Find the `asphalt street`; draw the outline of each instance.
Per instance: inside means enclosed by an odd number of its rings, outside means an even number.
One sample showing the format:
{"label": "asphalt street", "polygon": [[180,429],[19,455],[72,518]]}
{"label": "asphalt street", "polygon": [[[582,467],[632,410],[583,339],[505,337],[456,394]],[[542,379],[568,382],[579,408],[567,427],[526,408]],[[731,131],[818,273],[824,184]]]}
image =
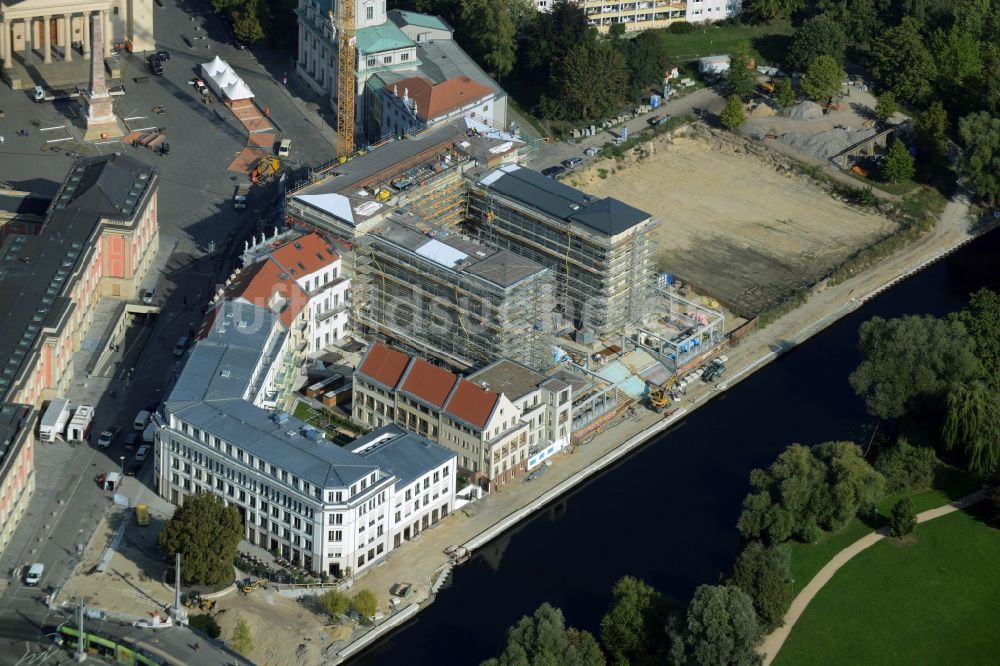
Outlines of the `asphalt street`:
{"label": "asphalt street", "polygon": [[[97,487],[95,475],[131,466],[135,451],[122,444],[138,411],[163,398],[175,376],[179,364],[172,351],[178,338],[186,335],[201,322],[202,308],[233,267],[232,254],[250,234],[273,227],[272,206],[278,195],[277,184],[255,188],[246,211],[234,211],[231,200],[236,183],[247,176],[225,170],[232,159],[246,144],[246,131],[221,103],[206,105],[187,82],[198,75],[198,66],[218,55],[229,61],[255,93],[258,106],[269,110],[278,138],[294,139],[290,167],[317,166],[333,159],[332,134],[305,99],[294,99],[281,82],[289,56],[261,50],[262,62],[256,59],[257,49],[242,51],[233,47],[209,4],[164,2],[165,7],[154,6],[157,47],[171,52],[162,76],[150,76],[143,54],[133,54],[122,79],[127,91],[116,108],[130,129],[165,128],[172,151],[166,156],[115,141],[87,147],[72,140],[68,127],[81,112],[78,103],[34,104],[23,91],[0,90],[0,134],[6,138],[0,148],[0,178],[8,187],[53,195],[76,156],[120,152],[160,168],[158,219],[161,231],[159,253],[142,287],[156,287],[155,304],[162,310],[132,335],[113,360],[89,374],[78,371],[67,395],[73,403],[95,405],[94,437],[109,425],[121,426],[121,434],[108,450],[82,445],[37,443],[35,453],[37,489],[12,543],[0,557],[0,571],[8,580],[0,585],[0,663],[14,663],[25,655],[25,643],[65,619],[42,604],[44,589],[60,587],[78,563],[78,546],[87,542],[101,518],[113,507],[112,494]],[[134,504],[152,498],[149,461],[135,478],[127,478],[120,490]],[[39,561],[47,566],[39,588],[25,587],[18,576],[21,565]],[[185,631],[174,629],[155,635],[164,651],[183,656]],[[97,324],[86,336],[92,343],[104,335]],[[203,646],[196,663],[214,663]],[[178,663],[195,663],[194,659],[180,657]],[[224,654],[216,663],[232,663]],[[131,629],[138,636],[151,630]],[[44,640],[34,650],[47,649]]]}

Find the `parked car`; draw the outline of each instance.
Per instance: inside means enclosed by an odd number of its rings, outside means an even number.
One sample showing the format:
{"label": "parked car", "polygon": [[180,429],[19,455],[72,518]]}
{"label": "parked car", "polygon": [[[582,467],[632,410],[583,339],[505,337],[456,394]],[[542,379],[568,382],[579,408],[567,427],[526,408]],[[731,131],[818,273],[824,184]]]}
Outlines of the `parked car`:
{"label": "parked car", "polygon": [[287,157],[290,152],[291,143],[291,139],[282,139],[279,144],[277,155],[280,157]]}
{"label": "parked car", "polygon": [[141,299],[143,303],[148,305],[153,303],[155,292],[155,288],[147,288],[142,292]]}
{"label": "parked car", "polygon": [[44,572],[45,566],[41,563],[34,563],[28,568],[24,578],[25,585],[32,586],[37,586]]}
{"label": "parked car", "polygon": [[125,448],[130,449],[135,448],[141,435],[139,432],[133,431],[128,433],[127,433],[125,438],[124,443]]}
{"label": "parked car", "polygon": [[173,350],[174,357],[179,357],[183,356],[187,348],[188,344],[188,336],[183,336],[178,339]]}
{"label": "parked car", "polygon": [[149,67],[151,74],[159,76],[163,74],[163,69],[162,62],[160,59],[153,57],[149,62]]}
{"label": "parked car", "polygon": [[579,165],[583,162],[582,158],[577,157],[573,157],[562,161],[561,165],[567,169],[572,169]]}
{"label": "parked car", "polygon": [[162,62],[170,61],[170,54],[166,51],[162,50],[157,52],[156,52],[154,57]]}
{"label": "parked car", "polygon": [[560,165],[555,165],[542,170],[541,174],[549,178],[554,178],[559,175],[565,172],[566,168]]}
{"label": "parked car", "polygon": [[150,452],[151,448],[149,445],[145,445],[140,446],[135,456],[135,462],[144,462],[147,458]]}
{"label": "parked car", "polygon": [[109,448],[121,430],[119,426],[112,426],[101,433],[98,440],[98,447],[103,448]]}

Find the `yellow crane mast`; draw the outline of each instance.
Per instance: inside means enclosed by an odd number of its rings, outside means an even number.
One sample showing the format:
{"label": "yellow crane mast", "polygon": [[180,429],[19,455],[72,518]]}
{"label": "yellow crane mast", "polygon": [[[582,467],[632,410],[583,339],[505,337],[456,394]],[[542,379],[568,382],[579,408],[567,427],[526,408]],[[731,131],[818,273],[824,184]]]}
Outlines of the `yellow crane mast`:
{"label": "yellow crane mast", "polygon": [[354,151],[355,87],[356,45],[355,0],[339,0],[336,19],[338,48],[337,149],[338,158],[348,158]]}

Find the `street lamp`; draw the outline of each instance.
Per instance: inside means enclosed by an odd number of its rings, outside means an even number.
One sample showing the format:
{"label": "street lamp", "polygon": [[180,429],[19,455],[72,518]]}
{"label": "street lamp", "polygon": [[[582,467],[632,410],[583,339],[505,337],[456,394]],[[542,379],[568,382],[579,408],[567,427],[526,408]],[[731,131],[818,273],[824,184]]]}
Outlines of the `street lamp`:
{"label": "street lamp", "polygon": [[125,472],[124,465],[125,460],[125,456],[123,455],[121,456],[120,457],[122,474],[124,477]]}

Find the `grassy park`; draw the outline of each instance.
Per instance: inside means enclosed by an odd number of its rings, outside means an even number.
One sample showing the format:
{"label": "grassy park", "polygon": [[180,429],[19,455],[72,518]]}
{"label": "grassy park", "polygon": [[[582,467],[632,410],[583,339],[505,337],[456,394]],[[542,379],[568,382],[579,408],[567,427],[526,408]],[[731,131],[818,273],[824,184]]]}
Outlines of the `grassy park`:
{"label": "grassy park", "polygon": [[[776,666],[819,664],[884,664],[948,663],[959,664],[995,663],[997,651],[995,619],[1000,616],[1000,568],[995,566],[1000,556],[1000,532],[966,512],[959,511],[918,526],[914,534],[905,540],[885,539],[848,562],[817,595],[795,626],[775,661]],[[926,509],[933,498],[927,495],[916,509]]]}
{"label": "grassy park", "polygon": [[[791,542],[791,572],[793,580],[793,595],[798,594],[817,572],[841,550],[875,529],[888,524],[888,517],[893,506],[902,495],[889,495],[880,502],[875,516],[856,518],[840,531],[832,533],[824,533],[817,542],[810,544]],[[936,471],[935,488],[911,494],[916,513],[938,507],[974,492],[981,484],[967,473],[941,464]]]}
{"label": "grassy park", "polygon": [[661,36],[673,61],[678,63],[714,54],[729,54],[741,47],[748,46],[753,57],[769,63],[780,62],[786,52],[793,29],[789,22],[777,22],[766,25],[704,25],[687,34],[678,34],[660,30]]}

